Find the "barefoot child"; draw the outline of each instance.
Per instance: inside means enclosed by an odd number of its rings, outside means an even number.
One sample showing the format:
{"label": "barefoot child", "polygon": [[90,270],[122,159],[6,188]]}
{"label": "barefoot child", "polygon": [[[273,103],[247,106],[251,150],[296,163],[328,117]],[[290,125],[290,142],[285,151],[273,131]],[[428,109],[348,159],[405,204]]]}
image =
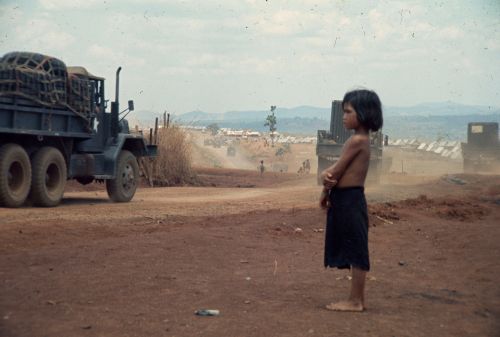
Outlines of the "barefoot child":
{"label": "barefoot child", "polygon": [[370,156],[370,146],[369,131],[378,131],[382,126],[383,122],[381,102],[376,93],[368,90],[355,90],[345,94],[342,104],[343,112],[343,122],[346,129],[354,130],[354,134],[345,142],[340,158],[336,163],[322,172],[321,177],[324,186],[320,199],[320,207],[328,209],[325,236],[325,252],[324,261],[325,267],[350,268],[352,273],[351,292],[347,300],[326,305],[326,309],[338,311],[364,311],[364,289],[366,273],[370,268],[368,248],[368,223],[367,206],[364,194],[364,184],[368,169]]}

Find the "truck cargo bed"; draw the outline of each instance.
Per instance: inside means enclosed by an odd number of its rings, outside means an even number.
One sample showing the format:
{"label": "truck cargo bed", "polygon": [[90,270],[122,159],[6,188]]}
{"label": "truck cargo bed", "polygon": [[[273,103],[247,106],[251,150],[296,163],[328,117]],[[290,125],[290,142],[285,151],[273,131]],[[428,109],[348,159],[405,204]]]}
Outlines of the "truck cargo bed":
{"label": "truck cargo bed", "polygon": [[53,136],[79,138],[91,138],[93,131],[89,128],[88,121],[67,108],[63,107],[46,107],[35,103],[28,99],[15,96],[0,96],[0,133],[27,134],[45,136]]}

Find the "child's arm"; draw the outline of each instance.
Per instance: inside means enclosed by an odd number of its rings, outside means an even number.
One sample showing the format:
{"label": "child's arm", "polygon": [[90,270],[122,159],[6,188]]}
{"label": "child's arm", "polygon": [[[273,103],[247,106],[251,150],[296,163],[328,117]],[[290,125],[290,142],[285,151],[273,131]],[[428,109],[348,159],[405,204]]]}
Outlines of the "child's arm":
{"label": "child's arm", "polygon": [[321,174],[322,181],[324,186],[329,189],[333,188],[340,179],[345,172],[349,165],[356,156],[360,153],[363,148],[365,144],[365,140],[361,137],[353,135],[345,144],[342,150],[339,160],[333,165],[324,170]]}
{"label": "child's arm", "polygon": [[327,209],[329,206],[329,188],[328,190],[325,186],[322,190],[320,197],[320,202],[319,200],[320,208],[323,209]]}

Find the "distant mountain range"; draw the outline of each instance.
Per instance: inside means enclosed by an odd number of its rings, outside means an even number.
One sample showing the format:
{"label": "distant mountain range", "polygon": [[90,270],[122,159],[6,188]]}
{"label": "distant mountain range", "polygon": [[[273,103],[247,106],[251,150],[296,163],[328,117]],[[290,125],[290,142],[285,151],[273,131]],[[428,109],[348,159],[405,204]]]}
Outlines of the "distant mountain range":
{"label": "distant mountain range", "polygon": [[[472,121],[483,122],[500,122],[500,107],[465,105],[452,102],[437,102],[435,103],[424,103],[413,106],[406,107],[384,106],[384,132],[392,138],[416,138],[432,140],[438,138],[457,140],[465,140],[467,123]],[[172,116],[175,123],[204,126],[215,122],[220,127],[228,127],[238,129],[251,129],[263,132],[267,130],[263,123],[270,110],[255,110],[251,111],[230,111],[222,113],[209,113],[201,111],[194,111]],[[308,135],[315,135],[318,129],[329,129],[331,107],[325,108],[309,106],[300,106],[292,108],[277,108],[275,112],[277,119],[278,132]],[[138,111],[133,113],[130,119],[131,124],[152,125],[156,117],[163,118],[161,114],[148,111]]]}

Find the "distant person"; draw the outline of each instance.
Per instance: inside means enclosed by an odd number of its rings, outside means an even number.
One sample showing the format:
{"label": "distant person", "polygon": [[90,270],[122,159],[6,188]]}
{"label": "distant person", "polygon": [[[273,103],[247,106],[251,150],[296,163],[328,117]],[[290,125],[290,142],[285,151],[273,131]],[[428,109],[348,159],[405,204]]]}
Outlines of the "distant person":
{"label": "distant person", "polygon": [[346,129],[354,130],[354,134],[345,142],[339,160],[320,174],[324,186],[320,198],[320,207],[327,210],[327,219],[325,235],[325,248],[324,263],[325,267],[336,267],[340,269],[351,269],[352,276],[350,297],[345,301],[328,304],[325,309],[337,311],[361,311],[365,310],[364,291],[366,275],[370,268],[368,245],[368,221],[367,206],[364,191],[364,185],[369,165],[370,151],[370,144],[369,131],[377,131],[382,127],[383,119],[380,99],[375,92],[367,90],[354,90],[345,94],[342,104],[344,125]]}
{"label": "distant person", "polygon": [[264,161],[262,160],[261,159],[259,167],[260,175],[262,176],[265,170]]}
{"label": "distant person", "polygon": [[304,172],[308,174],[310,173],[310,163],[309,159],[306,159],[305,161],[304,168]]}

